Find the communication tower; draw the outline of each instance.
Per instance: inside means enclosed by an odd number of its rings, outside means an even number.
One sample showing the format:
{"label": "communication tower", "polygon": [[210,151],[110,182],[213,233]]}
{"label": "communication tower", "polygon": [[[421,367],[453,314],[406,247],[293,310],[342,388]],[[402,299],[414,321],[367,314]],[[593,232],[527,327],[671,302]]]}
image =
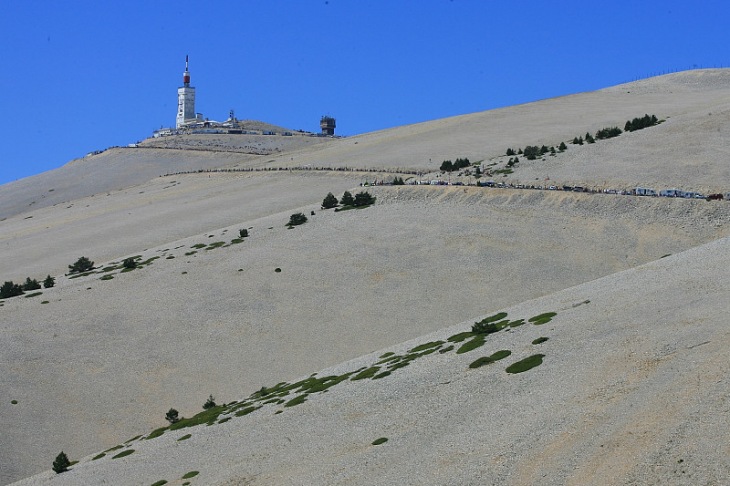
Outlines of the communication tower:
{"label": "communication tower", "polygon": [[187,123],[197,120],[195,110],[195,88],[190,86],[190,75],[188,67],[188,57],[186,54],[185,71],[183,74],[183,86],[178,89],[178,108],[176,120],[176,128],[179,128]]}

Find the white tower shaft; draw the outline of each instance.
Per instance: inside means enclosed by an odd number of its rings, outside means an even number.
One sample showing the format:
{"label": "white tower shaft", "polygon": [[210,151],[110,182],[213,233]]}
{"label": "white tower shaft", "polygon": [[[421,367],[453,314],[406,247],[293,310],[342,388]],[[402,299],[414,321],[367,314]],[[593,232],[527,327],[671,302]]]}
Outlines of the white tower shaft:
{"label": "white tower shaft", "polygon": [[183,76],[183,87],[178,88],[178,107],[176,121],[176,129],[186,124],[196,120],[195,105],[195,88],[190,85],[190,74],[188,68],[188,57],[186,54],[186,67]]}

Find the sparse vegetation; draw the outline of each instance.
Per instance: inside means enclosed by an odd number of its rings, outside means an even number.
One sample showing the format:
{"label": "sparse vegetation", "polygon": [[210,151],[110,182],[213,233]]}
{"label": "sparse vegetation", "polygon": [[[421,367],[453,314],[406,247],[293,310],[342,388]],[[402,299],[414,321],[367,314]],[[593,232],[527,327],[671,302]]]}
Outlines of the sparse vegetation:
{"label": "sparse vegetation", "polygon": [[506,368],[506,372],[513,374],[522,373],[542,364],[542,358],[546,355],[542,354],[536,354],[514,363]]}
{"label": "sparse vegetation", "polygon": [[491,355],[480,358],[470,364],[468,367],[474,369],[486,365],[490,364],[505,358],[511,355],[511,351],[507,350],[501,350],[496,352]]}
{"label": "sparse vegetation", "polygon": [[388,441],[388,438],[384,437],[382,437],[377,439],[372,442],[372,445],[380,445]]}
{"label": "sparse vegetation", "polygon": [[41,285],[36,279],[32,279],[29,277],[27,277],[25,282],[22,287],[24,292],[25,291],[29,291],[41,289]]}
{"label": "sparse vegetation", "polygon": [[550,322],[554,316],[558,314],[555,312],[548,312],[532,317],[527,321],[536,325],[541,325]]}
{"label": "sparse vegetation", "polygon": [[321,207],[324,209],[329,209],[337,207],[338,203],[338,201],[336,197],[330,192],[325,197],[322,202]]}
{"label": "sparse vegetation", "polygon": [[340,200],[340,205],[345,206],[352,206],[354,203],[354,199],[352,195],[349,191],[345,191],[341,199]]}
{"label": "sparse vegetation", "polygon": [[194,477],[198,475],[199,473],[199,471],[190,471],[183,475],[181,479],[189,479]]}
{"label": "sparse vegetation", "polygon": [[23,294],[22,286],[11,281],[6,281],[0,288],[0,299],[3,299],[21,295]]}
{"label": "sparse vegetation", "polygon": [[623,131],[617,127],[610,127],[606,128],[596,131],[596,138],[600,140],[611,138],[619,136]]}
{"label": "sparse vegetation", "polygon": [[545,342],[550,338],[544,337],[540,337],[532,341],[532,345],[537,345]]}
{"label": "sparse vegetation", "polygon": [[133,449],[127,449],[119,453],[114,456],[112,456],[112,459],[116,459],[125,457],[135,452],[135,450]]}
{"label": "sparse vegetation", "polygon": [[290,227],[291,228],[295,226],[301,225],[307,222],[307,216],[300,212],[298,213],[292,214],[289,221],[286,226]]}
{"label": "sparse vegetation", "polygon": [[203,409],[206,410],[217,406],[213,396],[211,394],[203,405]]}
{"label": "sparse vegetation", "polygon": [[53,462],[52,467],[53,471],[59,474],[67,471],[71,464],[66,454],[62,450],[57,456]]}
{"label": "sparse vegetation", "polygon": [[94,268],[94,262],[82,255],[73,265],[69,265],[69,274],[75,274],[87,272]]}
{"label": "sparse vegetation", "polygon": [[172,408],[171,407],[166,414],[165,419],[172,424],[174,424],[180,421],[182,419],[179,417],[179,413],[176,409]]}

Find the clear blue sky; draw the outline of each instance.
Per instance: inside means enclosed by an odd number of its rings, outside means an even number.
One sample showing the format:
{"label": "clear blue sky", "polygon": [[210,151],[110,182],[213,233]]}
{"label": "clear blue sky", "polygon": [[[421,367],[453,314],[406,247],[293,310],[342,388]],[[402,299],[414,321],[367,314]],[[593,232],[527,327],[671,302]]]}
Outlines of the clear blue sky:
{"label": "clear blue sky", "polygon": [[610,2],[517,0],[315,0],[214,2],[130,0],[117,2],[5,0],[0,13],[0,107],[0,184],[55,168],[94,150],[131,143],[149,137],[155,128],[175,125],[176,89],[181,85],[185,55],[189,53],[192,84],[197,88],[196,110],[213,120],[224,120],[232,107],[239,119],[256,119],[291,128],[318,131],[319,118],[326,113],[337,118],[337,134],[349,135],[601,88],[657,74],[696,67],[730,67],[727,50],[730,46],[730,4],[724,1],[616,0]]}

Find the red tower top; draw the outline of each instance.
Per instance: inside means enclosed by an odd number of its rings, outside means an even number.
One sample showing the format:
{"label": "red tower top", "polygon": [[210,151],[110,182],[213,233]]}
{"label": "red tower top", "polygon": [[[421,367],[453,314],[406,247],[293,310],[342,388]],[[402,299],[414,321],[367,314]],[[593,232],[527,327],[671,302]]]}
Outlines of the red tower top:
{"label": "red tower top", "polygon": [[185,71],[183,75],[183,80],[185,88],[190,86],[190,74],[188,68],[188,55],[186,55],[186,62]]}

